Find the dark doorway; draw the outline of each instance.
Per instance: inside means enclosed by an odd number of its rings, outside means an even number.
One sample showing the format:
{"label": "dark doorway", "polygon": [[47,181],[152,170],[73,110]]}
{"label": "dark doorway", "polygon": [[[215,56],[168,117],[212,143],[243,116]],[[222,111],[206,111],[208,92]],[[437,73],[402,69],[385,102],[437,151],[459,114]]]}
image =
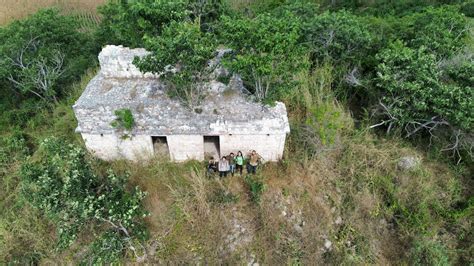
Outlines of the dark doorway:
{"label": "dark doorway", "polygon": [[152,140],[154,152],[155,155],[162,157],[169,157],[169,150],[167,140],[168,139],[164,136],[152,136]]}
{"label": "dark doorway", "polygon": [[204,136],[204,155],[205,159],[209,159],[211,157],[215,157],[213,158],[218,159],[220,155],[220,151],[219,136]]}

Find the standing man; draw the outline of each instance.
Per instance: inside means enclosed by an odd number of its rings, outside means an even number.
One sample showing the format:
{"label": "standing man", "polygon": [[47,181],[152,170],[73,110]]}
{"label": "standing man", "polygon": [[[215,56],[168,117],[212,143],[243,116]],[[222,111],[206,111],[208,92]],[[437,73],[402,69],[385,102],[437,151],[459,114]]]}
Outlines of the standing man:
{"label": "standing man", "polygon": [[235,169],[236,165],[235,156],[233,152],[231,152],[227,159],[228,159],[230,170],[231,176],[234,176]]}
{"label": "standing man", "polygon": [[250,174],[256,174],[256,171],[257,167],[261,160],[262,159],[260,155],[254,150],[253,149],[249,156],[249,160],[248,171]]}

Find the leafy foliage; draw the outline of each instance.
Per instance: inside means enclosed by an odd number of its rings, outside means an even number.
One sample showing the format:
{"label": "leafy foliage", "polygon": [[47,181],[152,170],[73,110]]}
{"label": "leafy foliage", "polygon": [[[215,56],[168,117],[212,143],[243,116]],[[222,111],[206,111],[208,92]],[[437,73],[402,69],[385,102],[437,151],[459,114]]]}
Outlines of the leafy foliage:
{"label": "leafy foliage", "polygon": [[189,11],[186,9],[188,1],[184,0],[173,1],[163,0],[157,1],[141,0],[139,1],[112,1],[105,5],[99,8],[99,12],[104,16],[99,30],[97,34],[102,43],[115,44],[119,44],[132,47],[140,47],[144,45],[143,36],[155,36],[160,34],[164,27],[173,21],[181,21],[188,17]]}
{"label": "leafy foliage", "polygon": [[117,109],[119,110],[115,110],[114,114],[115,114],[117,118],[111,123],[112,127],[117,128],[122,128],[129,131],[133,128],[135,122],[134,121],[133,115],[130,109]]}
{"label": "leafy foliage", "polygon": [[265,189],[265,185],[261,179],[262,178],[254,175],[245,175],[244,180],[247,185],[249,189],[251,199],[254,203],[259,204],[261,199],[261,196]]}
{"label": "leafy foliage", "polygon": [[471,59],[452,66],[449,66],[446,71],[449,78],[454,83],[458,85],[459,86],[465,87],[465,90],[473,90],[474,84],[474,75],[471,74],[474,73],[474,58],[471,58]]}
{"label": "leafy foliage", "polygon": [[339,11],[337,12],[326,12],[320,15],[315,16],[309,20],[308,24],[304,26],[304,36],[305,40],[309,45],[315,59],[321,61],[327,58],[331,59],[338,63],[343,62],[350,62],[354,64],[366,58],[367,54],[371,47],[372,37],[366,24],[361,18],[346,11]]}
{"label": "leafy foliage", "polygon": [[464,39],[467,35],[468,31],[467,27],[466,18],[454,7],[441,7],[439,8],[427,8],[425,11],[408,16],[409,26],[407,34],[401,37],[406,40],[410,47],[419,48],[423,46],[430,52],[436,55],[437,58],[445,58],[451,56],[457,51],[463,47],[465,42]]}
{"label": "leafy foliage", "polygon": [[221,22],[219,35],[224,44],[235,51],[235,56],[228,58],[223,64],[242,76],[244,83],[255,95],[258,100],[271,99],[276,99],[278,94],[284,94],[289,88],[293,81],[291,73],[303,67],[305,50],[298,42],[300,35],[300,23],[298,18],[287,12],[285,16],[277,18],[269,14],[262,14],[254,18],[244,18],[222,17]]}
{"label": "leafy foliage", "polygon": [[211,35],[201,31],[197,23],[180,22],[173,22],[163,30],[163,33],[159,36],[147,38],[146,43],[147,49],[153,52],[153,54],[135,62],[141,70],[147,72],[160,73],[164,72],[162,77],[167,81],[169,87],[168,91],[170,95],[179,99],[187,106],[192,109],[200,104],[205,95],[203,92],[203,82],[208,79],[209,75],[212,71],[212,68],[208,67],[208,62],[215,53],[216,45]]}
{"label": "leafy foliage", "polygon": [[202,29],[209,29],[211,23],[218,19],[221,14],[228,12],[224,1],[220,0],[178,0],[174,1],[166,0],[160,0],[156,1],[148,0],[140,0],[136,1],[111,1],[99,9],[100,13],[104,16],[99,30],[97,36],[101,43],[108,44],[119,44],[132,47],[143,47],[146,43],[144,37],[152,37],[159,36],[167,26],[174,22],[187,22],[196,21]]}
{"label": "leafy foliage", "polygon": [[335,0],[324,0],[322,4],[334,10],[343,9],[348,9],[358,14],[369,14],[379,16],[393,15],[402,16],[413,13],[419,12],[428,7],[437,7],[449,4],[461,3],[465,0],[404,0],[396,1],[386,0],[370,1],[348,0],[341,1]]}
{"label": "leafy foliage", "polygon": [[58,96],[64,95],[64,87],[80,77],[84,70],[94,62],[91,56],[95,48],[88,35],[79,31],[78,21],[72,17],[62,16],[54,8],[41,11],[22,21],[16,21],[6,27],[0,29],[0,82],[5,88],[10,87],[21,97],[33,96],[48,101],[57,100]]}
{"label": "leafy foliage", "polygon": [[234,194],[231,192],[224,189],[220,187],[214,189],[213,193],[209,197],[209,201],[218,204],[226,204],[237,203],[239,200],[239,196]]}
{"label": "leafy foliage", "polygon": [[474,1],[469,1],[471,2],[467,2],[462,5],[460,10],[465,16],[470,17],[474,17]]}
{"label": "leafy foliage", "polygon": [[378,81],[377,85],[384,93],[383,102],[388,106],[390,114],[393,118],[395,123],[402,125],[417,121],[422,122],[434,116],[447,120],[454,125],[467,130],[471,129],[474,118],[473,90],[466,90],[460,87],[452,85],[445,85],[440,82],[440,74],[436,64],[435,57],[422,48],[416,50],[406,47],[402,42],[396,42],[389,48],[381,52],[378,56],[381,64],[377,67]]}
{"label": "leafy foliage", "polygon": [[[181,262],[199,256],[215,262],[216,248],[223,226],[220,212],[226,215],[230,204],[241,200],[232,183],[220,182],[217,189],[211,190],[208,182],[189,174],[199,163],[176,164],[159,161],[150,167],[124,162],[94,164],[82,149],[51,137],[38,147],[37,141],[47,135],[63,136],[74,141],[80,138],[72,132],[77,125],[70,107],[82,91],[83,83],[72,96],[70,83],[94,62],[98,46],[108,43],[147,48],[154,54],[137,63],[147,71],[159,73],[170,86],[169,94],[195,106],[203,96],[198,84],[206,81],[209,73],[208,62],[220,45],[234,49],[224,61],[227,67],[243,77],[246,86],[261,99],[284,101],[288,109],[292,130],[286,150],[290,152],[283,162],[263,168],[259,175],[244,177],[250,200],[260,205],[256,210],[242,210],[256,218],[244,222],[255,228],[253,240],[260,246],[266,263],[287,261],[306,262],[318,257],[330,264],[380,264],[379,254],[385,254],[381,243],[403,242],[398,263],[427,264],[468,264],[472,259],[472,212],[474,204],[470,196],[472,161],[462,162],[458,167],[440,155],[435,144],[418,168],[408,171],[394,170],[399,157],[417,151],[395,140],[369,134],[365,129],[365,110],[377,104],[386,129],[395,126],[412,132],[414,127],[427,129],[415,139],[423,145],[433,138],[453,142],[471,142],[463,150],[472,151],[473,76],[472,43],[467,26],[471,3],[458,0],[349,1],[273,0],[229,2],[234,5],[249,6],[230,12],[220,0],[136,0],[132,1],[110,1],[102,10],[104,18],[94,37],[89,35],[95,29],[83,30],[74,18],[62,16],[56,11],[46,10],[0,29],[0,184],[0,205],[3,211],[0,221],[0,260],[15,263],[44,263],[41,259],[59,256],[52,246],[54,235],[46,218],[56,226],[58,247],[65,248],[76,242],[91,241],[89,251],[76,258],[87,264],[103,264],[120,261],[127,248],[132,256],[143,257],[141,245],[147,234],[141,217],[146,213],[141,206],[142,193],[128,187],[135,184],[154,189],[145,206],[160,213],[146,222],[158,238],[155,258]],[[289,189],[282,194],[305,214],[304,234],[295,234],[280,214],[271,198],[283,183]],[[320,243],[308,237],[320,228],[328,233],[333,248],[319,257]],[[336,225],[331,219],[318,221],[333,208],[342,215],[342,224]],[[122,111],[118,116],[117,126],[133,125],[133,114]],[[105,173],[103,168],[130,169],[132,178],[109,171]],[[51,74],[46,76],[47,86],[38,87],[38,73],[43,70]],[[25,55],[23,68],[15,60],[21,52]],[[324,158],[313,160],[312,155],[324,150]],[[268,177],[268,197],[262,197],[266,181]],[[451,128],[435,134],[440,128],[426,122]],[[353,121],[363,130],[351,130]],[[308,190],[315,184],[325,189]],[[219,79],[227,84],[228,75]]]}
{"label": "leafy foliage", "polygon": [[117,254],[122,253],[124,246],[135,238],[141,239],[145,238],[145,232],[141,224],[141,218],[147,215],[141,205],[145,193],[136,188],[131,191],[125,189],[127,177],[118,175],[109,170],[106,176],[102,176],[95,173],[92,165],[83,149],[54,138],[49,138],[42,141],[37,159],[31,159],[22,166],[21,175],[23,182],[23,191],[24,195],[32,205],[42,211],[56,225],[58,236],[58,248],[67,248],[74,242],[87,226],[94,225],[99,229],[104,227],[115,233],[107,233],[104,237],[114,234],[119,235],[122,245],[115,244],[107,251]]}

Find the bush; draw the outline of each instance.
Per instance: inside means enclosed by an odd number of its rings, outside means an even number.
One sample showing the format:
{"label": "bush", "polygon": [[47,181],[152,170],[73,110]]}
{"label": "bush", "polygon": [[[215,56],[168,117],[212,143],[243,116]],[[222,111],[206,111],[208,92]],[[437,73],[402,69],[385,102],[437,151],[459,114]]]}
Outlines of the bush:
{"label": "bush", "polygon": [[[22,98],[35,97],[47,101],[56,100],[65,94],[64,88],[82,75],[87,68],[95,61],[95,45],[87,34],[79,31],[80,26],[76,18],[59,15],[59,11],[52,9],[42,10],[22,21],[16,21],[0,29],[0,85],[1,89],[13,88]],[[18,101],[9,96],[6,101]]]}
{"label": "bush", "polygon": [[466,16],[471,18],[474,17],[474,2],[472,1],[470,2],[464,3],[461,7],[460,11]]}
{"label": "bush", "polygon": [[248,175],[244,177],[244,180],[248,187],[250,192],[250,195],[251,199],[254,203],[259,204],[261,199],[261,195],[262,195],[265,189],[265,185],[261,179],[260,177],[253,175]]}
{"label": "bush", "polygon": [[215,189],[214,190],[212,194],[209,199],[212,202],[219,204],[224,204],[237,203],[239,200],[239,196],[232,193],[223,188],[219,187]]}
{"label": "bush", "polygon": [[455,84],[459,86],[464,87],[467,91],[471,90],[472,92],[474,85],[474,75],[471,74],[474,73],[474,58],[470,60],[463,62],[460,64],[455,64],[454,66],[450,67],[446,71],[449,77],[453,82]]}
{"label": "bush", "polygon": [[[204,97],[204,83],[208,78],[212,70],[208,65],[209,60],[214,56],[216,49],[216,44],[213,37],[208,33],[202,32],[197,23],[179,22],[174,22],[165,28],[160,36],[147,38],[145,47],[154,53],[146,57],[135,62],[142,71],[148,72],[159,73],[164,72],[162,77],[168,84],[170,96],[178,98],[188,107],[192,110],[200,104]],[[175,70],[165,68],[171,66]]]}
{"label": "bush", "polygon": [[463,47],[465,43],[465,38],[468,34],[467,23],[465,16],[459,12],[458,8],[447,6],[449,7],[444,7],[434,8],[430,7],[423,11],[406,17],[409,25],[406,33],[402,32],[400,37],[407,42],[409,46],[416,49],[424,46],[427,50],[435,55],[439,59],[448,58]]}
{"label": "bush", "polygon": [[180,21],[184,20],[188,17],[189,13],[186,0],[170,1],[163,0],[157,1],[139,0],[141,1],[111,1],[107,4],[99,8],[99,12],[102,14],[103,18],[97,34],[100,43],[105,44],[111,44],[122,45],[132,47],[143,47],[144,43],[143,36],[155,36],[161,34],[163,28],[173,21]]}
{"label": "bush", "polygon": [[371,48],[373,38],[368,29],[367,25],[361,18],[346,11],[341,11],[337,12],[326,12],[320,15],[314,16],[304,27],[303,35],[305,40],[309,45],[315,61],[322,61],[327,58],[334,60],[337,64],[351,62],[351,64],[356,65],[360,62],[366,60]]}
{"label": "bush", "polygon": [[219,18],[220,15],[229,12],[224,0],[177,0],[173,1],[165,0],[154,1],[146,0],[140,0],[136,1],[111,1],[107,4],[99,8],[99,12],[104,16],[97,34],[97,38],[101,44],[111,44],[122,45],[132,47],[143,47],[146,42],[144,37],[155,37],[161,35],[164,29],[173,22],[189,22],[196,21],[201,29],[206,30],[210,28],[210,24]]}
{"label": "bush", "polygon": [[279,17],[275,17],[270,14],[263,14],[259,15],[255,18],[245,18],[223,17],[219,26],[219,37],[226,46],[234,50],[235,55],[225,58],[224,65],[228,67],[235,72],[241,75],[245,85],[255,96],[257,100],[274,100],[291,90],[293,78],[291,74],[305,67],[303,58],[305,54],[305,50],[298,42],[300,35],[300,22],[297,17],[288,12],[283,16]]}
{"label": "bush", "polygon": [[470,130],[474,121],[474,105],[471,100],[474,96],[474,90],[465,90],[457,86],[441,84],[440,79],[440,73],[437,66],[435,57],[422,48],[416,50],[406,47],[402,42],[396,42],[377,56],[380,62],[377,68],[377,86],[383,94],[381,101],[384,106],[384,111],[388,118],[386,124],[406,126],[410,124],[424,123],[433,119],[439,121],[444,120],[461,129]]}
{"label": "bush", "polygon": [[117,109],[119,110],[115,110],[114,114],[116,115],[116,119],[111,123],[111,126],[115,128],[122,128],[129,131],[133,128],[135,121],[134,123],[134,118],[132,113],[130,109]]}
{"label": "bush", "polygon": [[[58,248],[63,249],[69,247],[88,226],[95,226],[99,232],[107,228],[119,236],[123,247],[132,247],[135,239],[143,240],[146,235],[141,223],[146,214],[140,203],[146,194],[137,188],[129,192],[124,188],[128,176],[120,176],[109,170],[106,176],[97,175],[93,170],[91,162],[83,149],[54,138],[50,138],[43,141],[35,157],[29,160],[23,165],[20,173],[23,184],[23,195],[32,205],[42,211],[56,226],[58,239]],[[124,249],[111,251],[115,253],[124,253]],[[107,256],[104,260],[111,258]]]}
{"label": "bush", "polygon": [[441,243],[440,242],[428,239],[416,239],[413,244],[413,246],[410,251],[409,258],[412,265],[450,265],[450,262],[446,246]]}

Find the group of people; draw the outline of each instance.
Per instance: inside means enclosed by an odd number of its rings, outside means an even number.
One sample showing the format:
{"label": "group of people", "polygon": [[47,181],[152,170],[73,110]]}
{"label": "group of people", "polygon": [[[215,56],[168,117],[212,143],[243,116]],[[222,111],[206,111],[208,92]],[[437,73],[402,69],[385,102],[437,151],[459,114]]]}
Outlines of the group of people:
{"label": "group of people", "polygon": [[223,156],[218,160],[211,157],[208,163],[207,169],[208,173],[219,172],[219,177],[226,177],[229,172],[233,177],[235,172],[237,172],[242,176],[244,163],[246,165],[246,169],[248,174],[256,174],[257,166],[262,162],[262,158],[255,150],[251,150],[245,158],[241,151],[238,151],[236,156],[232,151],[228,156]]}

